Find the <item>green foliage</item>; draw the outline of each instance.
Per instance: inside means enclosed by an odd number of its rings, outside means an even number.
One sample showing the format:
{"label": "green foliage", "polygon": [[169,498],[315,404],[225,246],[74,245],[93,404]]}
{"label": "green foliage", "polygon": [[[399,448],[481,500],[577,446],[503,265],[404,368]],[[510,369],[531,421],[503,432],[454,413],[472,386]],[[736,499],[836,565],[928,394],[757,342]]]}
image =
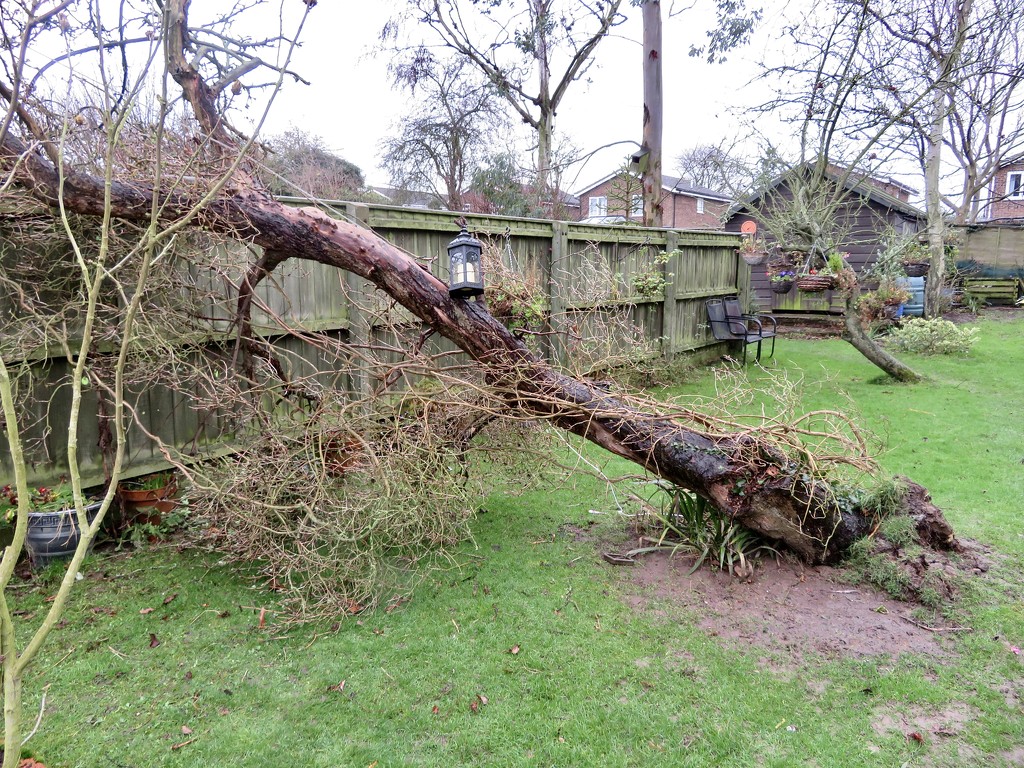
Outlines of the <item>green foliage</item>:
{"label": "green foliage", "polygon": [[725,516],[706,499],[687,490],[659,482],[654,484],[665,492],[667,499],[656,518],[662,532],[653,545],[632,550],[629,554],[634,555],[661,549],[668,549],[674,554],[679,551],[692,552],[697,556],[690,573],[695,572],[705,561],[729,573],[747,572],[748,560],[766,553],[779,554],[757,535]]}
{"label": "green foliage", "polygon": [[175,482],[175,475],[173,471],[155,473],[124,481],[120,484],[120,488],[131,491],[152,490],[159,490],[165,488],[173,482]]}
{"label": "green foliage", "polygon": [[974,327],[959,326],[950,321],[939,318],[910,318],[892,332],[889,337],[893,346],[902,351],[924,355],[951,355],[966,356],[978,339],[978,329]]}
{"label": "green foliage", "polygon": [[470,187],[471,192],[481,196],[489,205],[489,212],[500,215],[525,217],[534,213],[533,208],[523,189],[522,174],[512,154],[504,153],[489,157],[484,164],[474,170]]}
{"label": "green foliage", "polygon": [[673,275],[665,271],[665,266],[678,251],[669,252],[661,252],[656,255],[650,265],[643,271],[635,275],[633,279],[633,289],[638,295],[648,298],[663,295],[669,278]]}

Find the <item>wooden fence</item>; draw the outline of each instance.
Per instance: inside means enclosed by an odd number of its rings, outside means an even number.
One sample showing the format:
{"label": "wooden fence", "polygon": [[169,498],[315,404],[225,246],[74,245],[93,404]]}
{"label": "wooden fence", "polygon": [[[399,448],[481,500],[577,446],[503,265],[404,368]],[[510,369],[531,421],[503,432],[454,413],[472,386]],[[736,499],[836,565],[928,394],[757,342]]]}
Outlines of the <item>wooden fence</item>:
{"label": "wooden fence", "polygon": [[[710,356],[725,352],[707,328],[704,303],[707,298],[749,293],[750,272],[737,255],[738,236],[721,232],[650,229],[464,214],[470,230],[510,268],[545,287],[544,304],[549,327],[543,351],[557,361],[574,353],[570,339],[587,336],[587,321],[604,313],[628,313],[647,345],[668,356],[705,351]],[[350,363],[344,365],[307,339],[317,333],[338,342],[371,346],[386,339],[398,310],[388,309],[381,293],[359,277],[322,265],[294,260],[279,267],[259,289],[259,307],[252,314],[256,330],[288,359],[294,376],[314,376],[321,385],[365,395],[379,386],[368,371]],[[152,386],[130,394],[137,421],[128,434],[129,477],[167,466],[162,442],[179,454],[206,457],[229,449],[233,427],[230,416],[209,403],[196,407],[197,393]],[[346,203],[328,207],[330,214],[361,223],[410,253],[442,280],[447,280],[447,245],[458,232],[455,213]],[[67,360],[57,355],[34,361],[37,413],[29,415],[30,473],[33,484],[53,483],[67,463],[66,421],[69,405]],[[232,291],[251,255],[246,249],[220,248],[216,253],[217,271],[189,267],[185,278],[209,297],[201,311],[207,332],[205,345],[197,345],[195,355],[224,355],[230,352],[234,300]],[[86,484],[103,482],[103,457],[97,445],[99,433],[98,402],[95,393],[86,393],[77,451]],[[0,447],[0,486],[14,480],[5,441]],[[636,337],[605,340],[627,357]],[[659,289],[646,295],[636,289],[638,276]],[[454,351],[449,341],[436,340],[437,351]],[[408,324],[418,326],[419,321],[405,314]],[[390,311],[388,323],[380,321]]]}

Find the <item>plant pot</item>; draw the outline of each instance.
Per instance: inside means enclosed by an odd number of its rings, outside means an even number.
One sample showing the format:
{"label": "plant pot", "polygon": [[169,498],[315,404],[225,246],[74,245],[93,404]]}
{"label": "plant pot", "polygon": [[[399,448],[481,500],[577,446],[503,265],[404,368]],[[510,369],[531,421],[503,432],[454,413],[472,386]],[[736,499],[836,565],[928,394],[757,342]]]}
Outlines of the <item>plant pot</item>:
{"label": "plant pot", "polygon": [[783,280],[771,281],[771,289],[773,293],[780,294],[788,293],[791,289],[795,280],[791,279],[789,280]]}
{"label": "plant pot", "polygon": [[[77,516],[74,508],[48,512],[29,512],[28,517],[28,527],[25,542],[33,567],[43,567],[55,561],[68,559],[73,556],[81,537]],[[87,518],[91,521],[101,506],[100,501],[86,505]]]}
{"label": "plant pot", "polygon": [[835,283],[833,275],[803,275],[796,278],[795,282],[798,290],[810,293],[822,292],[833,288]]}
{"label": "plant pot", "polygon": [[929,262],[902,262],[902,266],[905,272],[908,277],[923,277],[927,275],[930,266]]}
{"label": "plant pot", "polygon": [[756,266],[764,263],[768,258],[767,252],[745,252],[740,254],[743,260],[747,265]]}
{"label": "plant pot", "polygon": [[136,524],[144,524],[159,525],[164,515],[176,508],[179,502],[176,496],[178,490],[176,477],[172,477],[164,487],[153,489],[130,489],[123,484],[118,487],[121,514],[116,527],[122,530]]}

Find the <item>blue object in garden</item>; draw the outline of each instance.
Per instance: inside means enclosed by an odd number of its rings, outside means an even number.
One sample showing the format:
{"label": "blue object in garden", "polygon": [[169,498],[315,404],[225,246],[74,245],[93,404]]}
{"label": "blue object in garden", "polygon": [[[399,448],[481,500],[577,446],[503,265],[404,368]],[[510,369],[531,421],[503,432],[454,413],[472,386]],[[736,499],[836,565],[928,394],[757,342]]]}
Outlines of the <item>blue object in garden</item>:
{"label": "blue object in garden", "polygon": [[911,300],[900,306],[896,317],[909,316],[924,316],[924,309],[925,277],[909,277],[907,278],[900,278],[896,281],[911,294]]}

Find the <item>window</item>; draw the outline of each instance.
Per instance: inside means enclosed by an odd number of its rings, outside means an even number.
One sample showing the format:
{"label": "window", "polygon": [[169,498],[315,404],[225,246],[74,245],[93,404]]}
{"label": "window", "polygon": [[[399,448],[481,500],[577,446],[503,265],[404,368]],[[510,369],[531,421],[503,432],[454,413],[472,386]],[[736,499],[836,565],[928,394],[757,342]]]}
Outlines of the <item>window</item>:
{"label": "window", "polygon": [[634,217],[643,217],[643,196],[639,194],[633,194],[631,200],[631,206],[630,215]]}
{"label": "window", "polygon": [[696,210],[698,214],[702,214],[705,212],[704,199],[699,197],[696,200]]}
{"label": "window", "polygon": [[1009,198],[1024,198],[1024,172],[1011,172],[1007,174],[1007,183],[1006,196]]}
{"label": "window", "polygon": [[588,217],[607,216],[607,196],[591,196],[589,199],[589,208]]}

